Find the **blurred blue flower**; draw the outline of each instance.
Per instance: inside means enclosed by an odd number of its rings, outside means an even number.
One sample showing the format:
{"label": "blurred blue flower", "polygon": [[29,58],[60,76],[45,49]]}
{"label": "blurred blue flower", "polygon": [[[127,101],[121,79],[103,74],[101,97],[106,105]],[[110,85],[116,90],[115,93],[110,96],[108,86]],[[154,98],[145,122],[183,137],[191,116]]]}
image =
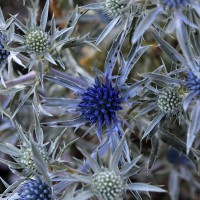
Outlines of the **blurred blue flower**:
{"label": "blurred blue flower", "polygon": [[2,43],[3,42],[7,42],[6,35],[5,35],[2,33],[0,33],[0,66],[4,65],[6,61],[8,56],[10,53],[10,52],[5,49]]}
{"label": "blurred blue flower", "polygon": [[162,4],[169,9],[179,9],[183,7],[186,7],[187,5],[187,4],[191,3],[190,0],[160,0],[161,5]]}
{"label": "blurred blue flower", "polygon": [[188,87],[191,93],[192,92],[196,94],[196,95],[200,95],[200,78],[197,77],[194,73],[195,72],[189,71],[187,74],[187,79]]}
{"label": "blurred blue flower", "polygon": [[169,149],[167,155],[167,160],[171,163],[175,165],[185,165],[192,166],[192,164],[190,160],[183,154],[176,150],[176,149],[172,147],[170,148]]}

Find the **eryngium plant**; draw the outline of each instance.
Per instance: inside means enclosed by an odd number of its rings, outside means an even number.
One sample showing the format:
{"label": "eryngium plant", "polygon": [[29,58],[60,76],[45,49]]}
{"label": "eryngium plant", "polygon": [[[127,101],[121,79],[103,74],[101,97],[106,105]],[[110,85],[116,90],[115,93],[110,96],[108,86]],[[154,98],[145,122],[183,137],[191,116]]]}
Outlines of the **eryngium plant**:
{"label": "eryngium plant", "polygon": [[121,62],[118,76],[112,74],[117,61],[120,51],[122,39],[124,41],[124,33],[122,32],[114,42],[109,52],[105,62],[104,73],[94,68],[95,76],[92,81],[81,75],[79,78],[53,70],[54,76],[45,75],[45,79],[61,85],[71,90],[74,94],[74,98],[56,98],[56,104],[54,104],[54,98],[44,98],[43,106],[53,107],[58,105],[64,109],[71,108],[73,119],[62,121],[43,122],[43,126],[58,127],[79,127],[86,124],[94,128],[100,141],[102,140],[103,131],[106,131],[108,139],[107,141],[115,150],[115,141],[120,139],[120,135],[124,134],[122,123],[126,124],[128,123],[124,117],[128,109],[135,103],[133,99],[137,94],[142,88],[143,81],[133,84],[127,84],[126,80],[130,72],[140,57],[149,46],[140,47],[140,42],[139,44],[132,46],[126,61],[123,57],[124,62]]}
{"label": "eryngium plant", "polygon": [[[198,135],[200,128],[199,120],[200,112],[199,87],[200,81],[200,61],[199,0],[106,0],[71,10],[66,10],[66,13],[72,13],[68,25],[61,28],[65,18],[57,18],[57,13],[49,20],[49,12],[64,8],[65,1],[46,1],[41,16],[38,16],[39,6],[39,0],[23,0],[23,5],[28,7],[29,18],[24,20],[27,24],[22,23],[16,14],[6,21],[0,9],[0,72],[1,77],[0,94],[1,103],[0,108],[2,116],[0,120],[0,162],[8,166],[12,173],[17,174],[17,180],[10,185],[0,177],[6,189],[0,196],[1,200],[16,199],[78,200],[91,199],[107,200],[116,199],[142,199],[140,192],[165,192],[161,188],[148,184],[152,171],[162,185],[164,176],[158,177],[164,170],[167,174],[169,197],[174,200],[181,199],[186,193],[179,180],[190,183],[191,193],[188,198],[195,199],[194,191],[198,193],[199,185],[197,174],[200,156]],[[88,50],[79,46],[86,44],[97,47],[90,42],[96,41],[96,45],[102,42],[111,31],[114,41],[106,60],[104,70],[94,68],[94,78],[78,66],[79,60],[82,64],[82,57],[76,54]],[[97,30],[85,30],[90,26],[85,26],[88,18],[92,19],[93,11],[82,17],[88,10],[94,10],[111,20],[103,31],[99,31],[103,25],[100,18]],[[68,133],[71,137],[82,136],[75,144],[81,147],[79,153],[74,146],[63,154],[66,148],[64,133]],[[173,62],[163,60],[160,68],[156,54],[162,55],[162,50]],[[88,35],[78,38],[72,38],[76,26],[77,36],[90,31],[96,38],[89,40]],[[73,63],[68,62],[69,49],[64,48],[78,46],[75,50]],[[176,148],[178,155],[169,154],[167,159],[165,145]],[[52,65],[67,66],[64,72],[52,69]],[[153,37],[160,48],[141,45],[152,43]],[[46,127],[42,130],[35,112],[40,116]],[[174,41],[172,46],[162,38],[172,33],[168,41]],[[149,160],[147,167],[148,176],[146,176],[146,168],[140,167]],[[145,35],[143,41],[142,36],[147,30],[151,30],[151,35]],[[151,145],[145,143],[144,138],[151,138]],[[78,0],[68,3],[66,8],[72,7],[71,3],[83,1]],[[155,67],[154,72],[146,72],[147,68]],[[80,160],[80,151],[85,157],[87,161]],[[138,59],[147,50],[146,57]],[[64,127],[62,134],[58,131],[60,127]],[[49,123],[46,115],[52,118]],[[96,62],[96,58],[92,57],[92,62]],[[68,162],[72,155],[76,157]],[[136,72],[143,71],[141,76]],[[135,66],[138,71],[132,71]],[[28,126],[32,121],[34,126]],[[141,159],[141,152],[145,155]],[[11,129],[11,120],[14,125]],[[125,141],[125,132],[128,137]],[[74,72],[80,76],[75,77]],[[103,55],[104,49],[99,54]],[[21,66],[28,69],[22,70]],[[94,135],[96,132],[99,140]],[[56,131],[50,127],[56,127]]]}
{"label": "eryngium plant", "polygon": [[[54,15],[50,22],[50,29],[48,32],[47,27],[49,7],[49,0],[47,0],[41,15],[40,18],[40,24],[37,23],[37,19],[38,17],[34,9],[35,8],[29,8],[29,17],[26,25],[22,24],[14,15],[13,18],[15,24],[23,33],[23,35],[15,34],[14,39],[20,46],[16,48],[13,48],[13,51],[21,52],[28,52],[30,57],[30,61],[25,65],[29,67],[29,71],[36,63],[36,61],[43,61],[45,60],[55,65],[60,65],[63,69],[65,66],[60,56],[60,52],[65,48],[79,45],[84,44],[90,44],[93,46],[90,42],[89,35],[87,34],[80,38],[72,38],[71,35],[76,25],[79,18],[82,15],[78,13],[78,7],[74,10],[67,26],[61,30],[57,29]],[[38,4],[38,1],[34,2]]]}
{"label": "eryngium plant", "polygon": [[[43,131],[40,126],[37,116],[35,116],[35,122],[34,124],[35,128],[32,132],[26,133],[22,130],[21,126],[15,123],[17,130],[18,137],[20,141],[20,145],[18,149],[13,144],[6,144],[0,143],[0,151],[12,157],[15,162],[2,159],[0,161],[9,166],[9,168],[17,174],[21,176],[27,177],[31,177],[36,174],[41,175],[42,171],[41,172],[41,167],[38,163],[45,165],[44,168],[53,165],[59,161],[63,160],[61,158],[62,154],[68,145],[64,145],[63,148],[59,148],[59,144],[60,140],[65,132],[65,128],[56,139],[49,144],[49,142],[45,143],[44,140],[44,135]],[[35,142],[31,137],[35,137],[36,138]]]}
{"label": "eryngium plant", "polygon": [[115,150],[109,157],[109,161],[108,159],[106,168],[102,163],[97,152],[97,159],[92,158],[88,153],[81,149],[80,150],[85,157],[87,164],[82,164],[82,167],[86,165],[85,170],[83,167],[82,173],[80,170],[79,174],[74,174],[70,176],[75,179],[71,182],[83,183],[85,187],[84,191],[81,191],[81,194],[79,194],[79,191],[75,192],[75,199],[81,198],[83,200],[96,196],[100,200],[113,200],[118,199],[122,200],[122,199],[126,198],[126,191],[131,191],[132,196],[137,198],[141,197],[139,193],[142,192],[165,192],[165,190],[159,187],[148,184],[135,182],[133,183],[130,181],[131,177],[135,175],[140,171],[140,167],[137,164],[141,157],[141,156],[136,157],[135,159],[129,162],[124,162],[122,165],[121,162],[123,151],[123,147],[125,144],[125,136],[124,136]]}
{"label": "eryngium plant", "polygon": [[[176,70],[170,72],[171,75],[179,76],[184,75],[186,78],[183,80],[179,78],[172,79],[168,77],[168,82],[174,82],[178,83],[182,85],[182,87],[186,87],[185,97],[183,101],[183,109],[190,113],[190,119],[189,126],[187,132],[187,153],[190,149],[196,137],[196,136],[200,129],[200,126],[198,122],[198,117],[200,113],[200,109],[199,104],[200,106],[199,95],[199,83],[200,73],[199,66],[200,66],[199,62],[200,54],[198,49],[199,47],[200,33],[197,29],[193,32],[190,40],[185,28],[181,29],[185,32],[185,37],[188,38],[183,47],[181,45],[184,56],[180,55],[180,53],[163,39],[156,31],[152,32],[154,37],[159,44],[160,47],[173,62],[180,66],[180,69]],[[156,80],[161,80],[164,78],[158,75]],[[193,45],[193,50],[189,44],[189,42]]]}
{"label": "eryngium plant", "polygon": [[153,9],[148,10],[146,6],[145,8],[146,8],[143,13],[143,18],[139,24],[136,28],[136,29],[133,36],[132,41],[134,43],[139,39],[152,24],[158,29],[162,30],[159,23],[156,22],[159,22],[164,21],[160,15],[163,14],[168,18],[168,22],[166,27],[164,27],[166,32],[169,33],[175,32],[180,45],[182,46],[186,45],[184,43],[187,39],[186,40],[185,35],[184,24],[186,24],[192,28],[194,28],[198,29],[198,22],[197,24],[195,20],[192,20],[189,14],[190,13],[199,13],[200,6],[200,2],[197,0],[152,0],[154,1],[149,0],[144,3],[149,4],[151,4]]}
{"label": "eryngium plant", "polygon": [[140,3],[138,2],[133,2],[130,0],[105,0],[105,1],[97,3],[95,3],[83,6],[82,8],[84,9],[95,10],[99,10],[97,9],[104,11],[106,15],[110,17],[112,19],[98,37],[96,43],[97,45],[102,42],[107,35],[111,32],[112,35],[112,29],[120,24],[124,30],[126,29],[126,25],[127,21],[131,20],[132,22],[134,16],[139,14],[140,7]]}
{"label": "eryngium plant", "polygon": [[[155,95],[156,93],[156,96],[152,98],[147,96],[145,101],[144,99],[144,103],[147,103],[147,107],[146,107],[137,113],[136,117],[138,117],[152,111],[157,111],[157,114],[146,129],[142,138],[143,139],[150,134],[150,137],[154,134],[150,132],[155,128],[156,124],[157,125],[163,120],[161,119],[166,119],[169,117],[177,116],[181,117],[182,107],[182,99],[179,93],[178,88],[173,88],[169,86],[166,85],[164,88],[160,89],[161,90],[152,87],[147,93],[150,97],[151,94]],[[154,133],[155,135],[155,130]]]}

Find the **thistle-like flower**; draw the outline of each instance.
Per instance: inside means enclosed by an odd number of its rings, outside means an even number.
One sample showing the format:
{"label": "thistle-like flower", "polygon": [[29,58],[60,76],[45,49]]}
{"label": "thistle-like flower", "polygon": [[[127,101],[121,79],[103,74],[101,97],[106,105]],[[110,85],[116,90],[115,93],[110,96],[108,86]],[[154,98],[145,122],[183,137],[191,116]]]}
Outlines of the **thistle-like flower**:
{"label": "thistle-like flower", "polygon": [[[181,74],[187,77],[185,80],[177,79],[173,79],[168,77],[164,77],[169,81],[179,83],[183,87],[187,86],[186,92],[189,90],[189,94],[185,95],[186,96],[183,101],[183,109],[190,113],[190,119],[187,136],[187,151],[189,152],[190,148],[191,148],[196,136],[200,129],[198,118],[200,114],[200,110],[199,89],[200,88],[199,83],[200,78],[199,65],[199,61],[200,55],[199,50],[199,44],[195,42],[199,40],[200,31],[196,30],[191,33],[193,39],[188,38],[187,30],[183,29],[185,36],[184,46],[182,46],[182,49],[184,56],[180,55],[180,53],[164,40],[156,31],[152,32],[154,37],[159,44],[160,47],[173,62],[182,67],[178,70],[176,70],[169,73],[178,76]],[[156,78],[160,80],[164,78],[160,76]]]}
{"label": "thistle-like flower", "polygon": [[113,200],[116,199],[120,199],[123,194],[124,190],[124,185],[123,181],[120,176],[120,175],[113,171],[104,171],[97,174],[95,175],[93,179],[93,186],[94,190],[97,195],[99,199],[109,199]]}
{"label": "thistle-like flower", "polygon": [[[143,138],[144,138],[150,134],[152,136],[151,137],[156,133],[157,129],[153,129],[161,122],[162,119],[170,117],[177,116],[181,117],[182,111],[183,113],[181,90],[180,85],[185,83],[185,81],[170,77],[167,73],[163,75],[164,74],[160,74],[161,70],[167,71],[165,65],[164,67],[164,63],[162,66],[158,68],[154,71],[149,73],[144,73],[142,76],[149,81],[147,81],[147,87],[143,95],[142,93],[141,96],[142,100],[144,103],[143,105],[147,104],[147,106],[139,111],[136,116],[137,117],[144,115],[152,111],[157,111],[157,114],[151,122],[144,133]],[[154,86],[150,84],[153,82]],[[154,87],[156,83],[156,88],[154,88]]]}
{"label": "thistle-like flower", "polygon": [[28,49],[34,53],[34,52],[38,54],[41,54],[46,52],[48,48],[51,48],[51,44],[50,37],[48,34],[48,33],[43,32],[42,30],[35,29],[31,30],[28,34],[27,32],[26,38],[26,42],[25,42]]}
{"label": "thistle-like flower", "polygon": [[123,147],[125,144],[125,137],[123,137],[119,144],[113,153],[110,157],[108,166],[106,167],[101,163],[103,163],[99,157],[97,152],[97,160],[93,158],[85,151],[80,149],[80,150],[85,157],[88,164],[84,171],[88,172],[81,172],[78,174],[73,174],[69,176],[75,179],[71,182],[76,184],[76,182],[84,184],[86,189],[80,193],[77,190],[76,195],[76,199],[78,199],[79,195],[82,195],[82,200],[85,200],[96,196],[100,200],[109,200],[122,199],[126,198],[126,191],[129,190],[131,191],[133,196],[137,193],[138,198],[140,196],[138,192],[165,192],[165,190],[158,187],[143,183],[132,183],[130,180],[132,176],[138,174],[140,168],[137,164],[141,156],[139,156],[133,160],[129,162],[121,164],[122,153],[123,151]]}
{"label": "thistle-like flower", "polygon": [[139,2],[134,2],[131,0],[106,0],[104,1],[99,3],[95,3],[83,6],[82,8],[85,9],[99,9],[103,11],[112,19],[101,33],[97,39],[96,42],[97,45],[102,42],[105,37],[113,30],[113,28],[120,24],[121,26],[121,30],[126,30],[127,26],[127,23],[132,23],[133,17],[133,16],[138,15],[139,15],[140,12],[139,11],[141,7]]}
{"label": "thistle-like flower", "polygon": [[24,183],[23,184],[18,191],[19,198],[18,200],[52,200],[53,194],[52,196],[52,191],[51,187],[47,185],[48,184],[44,182],[39,178],[38,178],[35,180],[31,179]]}
{"label": "thistle-like flower", "polygon": [[[13,145],[9,143],[0,143],[0,152],[8,155],[15,161],[10,161],[0,158],[0,162],[1,162],[8,166],[13,173],[19,176],[19,180],[18,180],[11,185],[6,185],[7,189],[4,193],[0,195],[0,198],[5,196],[8,200],[10,196],[11,200],[17,194],[13,190],[17,191],[19,197],[16,199],[23,200],[33,200],[38,199],[55,200],[63,195],[63,191],[58,190],[57,184],[61,183],[63,179],[57,179],[57,175],[61,172],[57,170],[56,166],[62,166],[65,161],[61,158],[66,149],[70,144],[74,143],[77,139],[71,141],[67,144],[63,143],[61,148],[60,143],[61,139],[66,132],[65,128],[54,141],[44,143],[44,134],[39,122],[37,115],[35,115],[35,123],[32,123],[33,127],[29,127],[32,132],[25,133],[17,122],[15,122],[15,126],[17,130],[17,135],[20,140],[20,144],[18,148]],[[34,177],[38,177],[37,179]],[[35,138],[35,140],[32,139]]]}
{"label": "thistle-like flower", "polygon": [[[105,62],[105,69],[104,73],[96,69],[95,70],[96,75],[93,81],[88,81],[85,77],[75,78],[54,70],[52,73],[57,74],[56,76],[45,76],[45,79],[52,81],[72,90],[75,95],[75,99],[65,99],[61,98],[57,100],[56,106],[62,107],[64,109],[70,108],[70,112],[71,110],[75,117],[70,120],[54,122],[55,121],[43,123],[44,126],[48,126],[57,127],[61,126],[66,127],[79,127],[86,124],[96,128],[96,132],[99,139],[101,142],[103,130],[113,134],[107,134],[107,136],[113,138],[109,143],[120,139],[119,135],[123,135],[122,121],[127,124],[125,117],[124,116],[133,102],[129,101],[129,98],[136,97],[138,90],[142,89],[142,85],[144,81],[139,82],[135,84],[131,84],[127,85],[125,82],[131,70],[134,66],[131,64],[133,60],[140,57],[148,47],[141,47],[138,43],[138,46],[131,49],[127,60],[120,67],[119,76],[112,75],[121,46],[121,41],[124,36],[122,32],[114,42]],[[54,106],[54,98],[44,98],[42,104],[49,107]]]}
{"label": "thistle-like flower", "polygon": [[[66,68],[59,54],[65,48],[79,45],[87,43],[92,45],[89,38],[88,34],[80,38],[70,38],[76,24],[81,14],[78,13],[78,8],[76,8],[72,14],[69,24],[61,30],[57,30],[54,15],[51,20],[51,27],[49,31],[47,31],[47,24],[49,8],[49,0],[46,0],[46,3],[42,12],[40,19],[40,25],[37,24],[37,17],[38,19],[37,13],[35,10],[35,6],[29,8],[29,17],[27,21],[27,25],[22,24],[14,15],[13,18],[16,25],[25,35],[21,35],[15,34],[14,41],[18,43],[19,47],[12,49],[15,51],[23,53],[24,52],[28,52],[30,57],[30,61],[27,65],[31,70],[36,61],[41,61],[45,60],[55,65],[59,64],[62,68]],[[26,63],[28,58],[26,58],[25,61]],[[38,1],[35,2],[38,3]]]}
{"label": "thistle-like flower", "polygon": [[[25,134],[20,125],[19,125],[15,121],[15,125],[17,129],[17,133],[19,137],[20,141],[20,147],[18,148],[11,144],[6,144],[0,143],[0,151],[12,157],[15,162],[11,161],[9,162],[9,166],[11,169],[16,171],[16,173],[21,175],[22,176],[26,177],[30,177],[36,174],[41,175],[42,171],[41,170],[42,167],[40,165],[38,169],[38,163],[44,167],[45,168],[46,168],[57,161],[57,159],[61,160],[60,156],[63,152],[63,149],[67,148],[65,146],[58,151],[57,150],[59,143],[60,139],[63,135],[65,132],[65,130],[56,138],[54,142],[51,142],[51,144],[49,148],[45,147],[50,143],[44,143],[44,139],[43,132],[40,126],[37,116],[35,116],[35,129],[33,129],[33,133],[29,133],[29,135]],[[2,162],[6,164],[8,164],[6,160],[0,158],[0,162]],[[36,138],[35,142],[32,138],[31,135],[36,137]],[[57,153],[54,152],[57,151]]]}
{"label": "thistle-like flower", "polygon": [[116,113],[118,111],[123,109],[120,105],[123,101],[122,100],[119,96],[119,91],[115,90],[110,84],[110,86],[102,85],[94,85],[93,87],[89,87],[82,95],[82,99],[80,103],[78,106],[80,109],[80,111],[85,120],[88,120],[92,124],[98,123],[101,126],[105,125],[109,126],[110,123],[112,123],[117,120]]}
{"label": "thistle-like flower", "polygon": [[[145,13],[143,18],[139,24],[136,28],[136,29],[133,36],[132,41],[134,43],[140,38],[151,25],[154,21],[159,20],[159,15],[161,14],[165,14],[169,20],[168,26],[166,27],[166,31],[169,33],[175,32],[177,34],[177,38],[182,49],[184,50],[184,46],[189,44],[185,43],[183,43],[189,39],[185,37],[185,29],[184,24],[186,24],[192,28],[194,28],[198,29],[198,24],[195,20],[191,20],[189,16],[188,12],[184,12],[187,10],[190,10],[190,12],[194,12],[198,13],[197,9],[200,9],[200,2],[197,0],[152,0],[154,1],[149,0],[149,3],[154,5],[157,7],[155,7],[151,10],[146,10],[147,14],[144,12]],[[154,25],[159,31],[160,27],[159,25],[155,23]]]}
{"label": "thistle-like flower", "polygon": [[[184,98],[180,98],[184,101],[179,103],[180,111],[184,110],[185,111],[191,111],[191,116],[188,128],[187,140],[186,144],[174,136],[176,135],[169,135],[169,132],[164,131],[163,135],[161,130],[159,135],[160,139],[169,144],[173,144],[173,147],[177,148],[181,143],[182,149],[178,149],[185,154],[189,155],[189,150],[192,155],[189,156],[197,166],[199,162],[195,162],[200,158],[198,154],[192,147],[195,138],[200,129],[198,121],[198,117],[200,112],[200,102],[198,98],[196,87],[192,84],[196,84],[199,76],[199,65],[197,61],[199,56],[198,46],[196,42],[199,38],[199,31],[192,32],[194,39],[191,43],[185,50],[186,54],[184,52],[185,58],[175,49],[162,38],[157,32],[158,31],[153,31],[152,33],[154,37],[159,44],[159,46],[174,63],[181,67],[172,71],[168,75],[165,65],[157,69],[152,73],[145,73],[144,77],[149,79],[155,83],[159,85],[159,83],[173,87],[173,91],[175,86],[181,87],[184,89],[186,85],[191,89],[190,93]],[[154,128],[163,118],[162,112],[156,117],[155,117],[146,130],[144,136],[149,134],[154,135],[158,128]],[[151,106],[151,102],[148,107],[138,113],[144,114],[158,107],[153,103]],[[158,142],[156,142],[156,135],[152,140],[152,144],[158,149]],[[187,76],[186,80],[181,79],[176,77],[182,77],[183,75]],[[188,109],[190,102],[193,102],[191,109]],[[163,69],[165,73],[164,75],[160,73]],[[194,53],[190,47],[192,43]],[[154,94],[158,92],[152,88]],[[191,42],[189,41],[185,42],[185,44]],[[179,93],[185,94],[183,91]],[[184,120],[188,120],[186,116]],[[151,152],[154,154],[155,156],[155,152]],[[180,114],[181,112],[176,113]],[[186,61],[189,60],[189,62]]]}

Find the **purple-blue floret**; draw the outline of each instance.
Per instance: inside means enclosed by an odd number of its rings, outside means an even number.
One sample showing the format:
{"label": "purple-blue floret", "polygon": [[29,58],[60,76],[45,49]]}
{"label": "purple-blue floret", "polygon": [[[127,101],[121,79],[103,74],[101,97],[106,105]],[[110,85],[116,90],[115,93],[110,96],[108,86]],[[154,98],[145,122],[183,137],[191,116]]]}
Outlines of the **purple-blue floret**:
{"label": "purple-blue floret", "polygon": [[200,78],[199,78],[191,71],[189,71],[187,75],[187,79],[188,87],[190,91],[195,93],[196,95],[200,95]]}
{"label": "purple-blue floret", "polygon": [[18,190],[19,200],[51,200],[52,198],[52,191],[50,187],[44,182],[40,179],[38,178],[35,180],[31,180],[23,184],[19,191]]}
{"label": "purple-blue floret", "polygon": [[86,92],[82,94],[82,100],[80,104],[78,106],[84,118],[90,122],[91,124],[95,124],[96,123],[101,126],[105,125],[109,126],[112,122],[117,121],[116,113],[115,112],[123,109],[120,105],[123,102],[119,95],[119,91],[115,90],[111,85],[108,86],[103,84],[101,85],[94,85],[93,87],[89,87],[86,91]]}
{"label": "purple-blue floret", "polygon": [[191,2],[189,1],[191,0],[161,0],[161,3],[165,6],[166,6],[170,9],[174,9],[172,8],[178,9],[182,7],[184,7]]}

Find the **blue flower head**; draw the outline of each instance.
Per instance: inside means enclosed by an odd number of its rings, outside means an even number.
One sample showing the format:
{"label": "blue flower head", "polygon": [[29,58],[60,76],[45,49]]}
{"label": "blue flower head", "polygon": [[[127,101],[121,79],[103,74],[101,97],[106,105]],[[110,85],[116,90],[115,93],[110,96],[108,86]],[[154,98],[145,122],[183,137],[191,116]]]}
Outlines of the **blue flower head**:
{"label": "blue flower head", "polygon": [[111,86],[111,84],[106,85],[102,84],[98,85],[99,84],[95,84],[93,87],[89,87],[82,95],[82,99],[81,103],[77,106],[79,107],[81,112],[85,119],[89,121],[92,124],[99,123],[97,124],[101,126],[103,125],[107,125],[107,126],[113,122],[113,121],[117,121],[116,113],[115,112],[123,109],[120,105],[121,104],[123,100],[121,99],[119,95],[119,91],[115,89]]}
{"label": "blue flower head", "polygon": [[187,74],[187,79],[188,87],[190,91],[195,93],[196,95],[200,95],[200,78],[199,78],[191,71],[190,70]]}
{"label": "blue flower head", "polygon": [[4,64],[6,61],[9,54],[10,54],[9,51],[5,50],[4,45],[3,47],[2,41],[5,42],[7,42],[6,35],[5,35],[1,33],[0,34],[0,66],[4,65]]}
{"label": "blue flower head", "polygon": [[189,2],[190,4],[190,0],[160,0],[160,3],[169,9],[180,9],[181,7],[185,7]]}
{"label": "blue flower head", "polygon": [[[94,69],[95,75],[94,80],[92,77],[91,81],[81,75],[79,79],[54,70],[53,71],[56,76],[45,76],[45,78],[49,80],[59,84],[72,90],[75,95],[76,99],[60,99],[60,104],[58,105],[64,109],[70,108],[75,116],[73,119],[59,122],[51,122],[43,123],[43,125],[57,127],[57,126],[70,127],[78,127],[87,124],[95,127],[98,138],[101,140],[101,136],[103,131],[105,130],[109,132],[120,132],[120,136],[123,134],[122,123],[127,124],[124,115],[126,112],[125,108],[129,108],[133,103],[128,99],[137,95],[137,89],[142,89],[142,85],[144,81],[139,82],[131,85],[126,84],[125,82],[133,66],[132,61],[138,56],[140,57],[144,52],[147,47],[141,47],[139,42],[137,46],[133,46],[127,59],[121,66],[119,72],[118,76],[112,74],[114,68],[117,61],[120,50],[122,43],[122,39],[124,39],[124,32],[122,32],[117,38],[113,44],[105,62],[105,67],[104,72],[99,71],[98,69]],[[43,106],[53,106],[53,99],[47,98],[49,99],[43,99]]]}
{"label": "blue flower head", "polygon": [[35,180],[32,179],[22,185],[23,186],[18,190],[19,200],[51,200],[52,198],[52,191],[50,187],[44,182],[39,178],[38,178]]}

